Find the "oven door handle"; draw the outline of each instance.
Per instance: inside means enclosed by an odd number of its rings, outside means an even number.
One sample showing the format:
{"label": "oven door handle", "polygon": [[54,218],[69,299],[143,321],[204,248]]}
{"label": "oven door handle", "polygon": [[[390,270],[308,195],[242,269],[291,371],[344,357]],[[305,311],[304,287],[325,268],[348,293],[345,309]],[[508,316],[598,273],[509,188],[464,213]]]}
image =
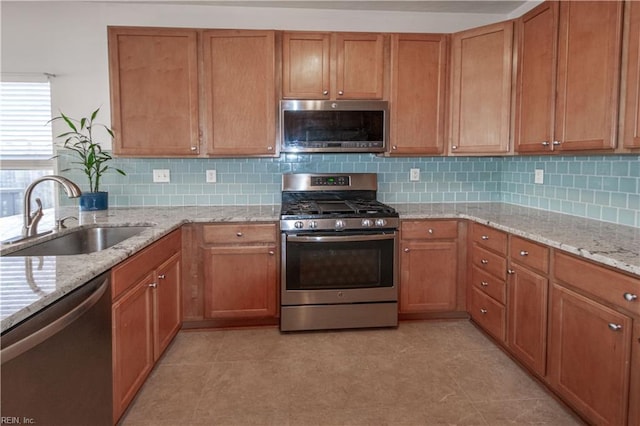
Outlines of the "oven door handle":
{"label": "oven door handle", "polygon": [[298,242],[347,242],[368,241],[391,240],[395,239],[395,234],[376,234],[372,235],[359,235],[337,236],[305,236],[287,235],[287,241]]}

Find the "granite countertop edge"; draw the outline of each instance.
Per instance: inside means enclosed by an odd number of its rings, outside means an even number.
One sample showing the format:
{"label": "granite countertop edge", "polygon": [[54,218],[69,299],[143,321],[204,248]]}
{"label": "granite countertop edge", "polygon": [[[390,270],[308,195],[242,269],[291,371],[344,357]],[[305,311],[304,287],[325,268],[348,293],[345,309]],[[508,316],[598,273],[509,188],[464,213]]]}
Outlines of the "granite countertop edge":
{"label": "granite countertop edge", "polygon": [[[484,224],[618,269],[631,274],[640,275],[640,228],[618,225],[535,209],[494,202],[490,203],[454,203],[390,204],[398,210],[401,219],[465,219]],[[1,320],[1,333],[51,304],[65,295],[186,223],[253,222],[271,222],[279,220],[280,205],[262,206],[221,206],[112,208],[105,212],[88,212],[80,214],[79,226],[96,226],[149,225],[149,229],[110,248],[99,252],[83,255],[54,257],[57,267],[55,289],[43,295],[36,301],[12,313]],[[56,211],[56,217],[77,213],[76,209],[62,207]],[[5,247],[0,253],[17,250],[18,246]],[[28,261],[42,257],[12,257]],[[30,243],[18,245],[24,248]]]}

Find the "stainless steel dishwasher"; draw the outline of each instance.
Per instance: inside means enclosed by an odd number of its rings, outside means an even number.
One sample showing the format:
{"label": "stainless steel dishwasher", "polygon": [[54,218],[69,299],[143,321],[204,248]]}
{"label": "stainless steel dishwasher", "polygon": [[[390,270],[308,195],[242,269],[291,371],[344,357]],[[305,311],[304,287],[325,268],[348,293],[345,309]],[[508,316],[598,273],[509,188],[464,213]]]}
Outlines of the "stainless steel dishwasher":
{"label": "stainless steel dishwasher", "polygon": [[4,423],[48,425],[112,425],[112,374],[111,297],[108,271],[67,295],[52,305],[2,334],[0,358],[1,362],[1,415]]}

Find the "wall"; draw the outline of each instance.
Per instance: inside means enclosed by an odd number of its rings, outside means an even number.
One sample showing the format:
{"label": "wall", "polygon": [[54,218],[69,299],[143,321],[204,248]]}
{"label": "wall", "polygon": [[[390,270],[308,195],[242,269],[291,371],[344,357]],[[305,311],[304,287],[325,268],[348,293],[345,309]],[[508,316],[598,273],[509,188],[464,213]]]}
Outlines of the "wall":
{"label": "wall", "polygon": [[[111,192],[110,202],[115,206],[261,204],[276,204],[280,202],[281,173],[294,172],[371,172],[379,174],[379,200],[390,203],[500,201],[627,225],[640,227],[640,157],[636,155],[591,156],[479,157],[382,158],[368,154],[344,154],[340,155],[283,155],[279,158],[255,159],[117,159],[113,165],[128,172],[125,178],[113,172],[104,179],[105,188]],[[151,182],[153,168],[170,169],[172,183],[164,184]],[[205,183],[206,169],[217,169],[218,184]],[[545,173],[545,183],[541,185],[533,184],[534,169],[542,169]],[[420,182],[409,182],[409,168],[421,168]],[[66,174],[77,182],[85,182],[82,174],[74,172]],[[60,168],[66,168],[68,164],[63,162]]]}

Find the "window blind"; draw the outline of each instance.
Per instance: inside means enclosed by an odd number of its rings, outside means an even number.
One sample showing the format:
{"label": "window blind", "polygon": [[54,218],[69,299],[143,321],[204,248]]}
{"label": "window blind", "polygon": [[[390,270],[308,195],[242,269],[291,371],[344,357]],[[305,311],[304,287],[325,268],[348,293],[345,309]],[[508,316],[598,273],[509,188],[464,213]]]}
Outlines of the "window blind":
{"label": "window blind", "polygon": [[51,125],[46,123],[51,119],[51,100],[49,82],[10,82],[2,81],[0,85],[0,160],[49,160],[53,154],[53,146]]}

